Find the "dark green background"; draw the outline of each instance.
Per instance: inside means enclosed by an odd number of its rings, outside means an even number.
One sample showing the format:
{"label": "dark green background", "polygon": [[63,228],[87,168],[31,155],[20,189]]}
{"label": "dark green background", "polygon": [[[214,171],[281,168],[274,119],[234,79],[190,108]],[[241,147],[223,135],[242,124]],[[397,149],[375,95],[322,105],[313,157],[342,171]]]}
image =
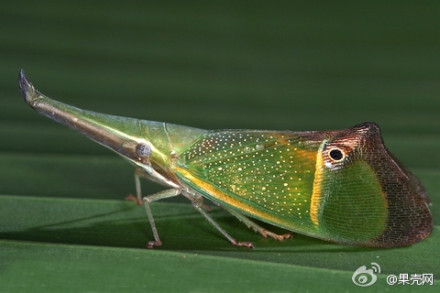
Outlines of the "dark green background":
{"label": "dark green background", "polygon": [[[387,286],[384,278],[391,273],[434,273],[437,282],[440,273],[438,225],[430,238],[412,247],[388,250],[365,249],[334,245],[299,235],[282,243],[262,239],[222,211],[214,210],[212,215],[235,237],[256,242],[257,250],[249,251],[232,247],[182,201],[153,204],[164,247],[153,251],[139,249],[151,236],[142,209],[122,200],[134,187],[131,166],[104,148],[32,111],[21,99],[17,82],[18,71],[22,67],[39,90],[49,96],[80,107],[105,113],[177,123],[207,129],[236,128],[292,130],[317,130],[346,128],[367,120],[380,124],[386,144],[423,182],[434,203],[432,209],[435,223],[440,222],[440,155],[440,2],[434,1],[306,2],[286,1],[257,4],[253,1],[163,2],[114,4],[108,1],[17,1],[0,5],[0,239],[0,282],[1,292],[66,292],[91,291],[95,292],[178,291],[312,291],[338,287],[338,292],[357,290],[350,277],[359,266],[378,262],[384,272],[370,290],[409,290],[417,287]],[[160,186],[143,181],[144,194],[161,190]]]}

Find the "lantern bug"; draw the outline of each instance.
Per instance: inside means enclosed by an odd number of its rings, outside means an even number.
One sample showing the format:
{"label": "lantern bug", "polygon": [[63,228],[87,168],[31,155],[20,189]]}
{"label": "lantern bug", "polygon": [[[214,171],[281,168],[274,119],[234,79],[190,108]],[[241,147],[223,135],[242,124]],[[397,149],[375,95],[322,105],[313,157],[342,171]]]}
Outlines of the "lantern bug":
{"label": "lantern bug", "polygon": [[[424,239],[432,232],[433,223],[429,208],[430,201],[420,181],[398,161],[393,156],[385,147],[378,126],[374,123],[363,123],[344,130],[295,132],[291,131],[243,130],[220,130],[212,131],[166,123],[108,115],[80,109],[49,98],[36,90],[21,69],[19,76],[19,85],[26,102],[37,111],[51,119],[76,130],[120,155],[134,165],[137,201],[144,205],[154,237],[146,246],[150,248],[162,245],[149,203],[180,195],[187,198],[197,210],[222,234],[234,245],[252,248],[254,244],[244,241],[238,241],[215,222],[204,209],[203,199],[207,199],[229,212],[250,228],[263,235],[278,240],[289,238],[290,234],[277,234],[267,230],[251,220],[251,218],[294,232],[342,244],[373,247],[393,247],[409,245]],[[169,189],[142,198],[140,178],[146,178],[163,185]]]}

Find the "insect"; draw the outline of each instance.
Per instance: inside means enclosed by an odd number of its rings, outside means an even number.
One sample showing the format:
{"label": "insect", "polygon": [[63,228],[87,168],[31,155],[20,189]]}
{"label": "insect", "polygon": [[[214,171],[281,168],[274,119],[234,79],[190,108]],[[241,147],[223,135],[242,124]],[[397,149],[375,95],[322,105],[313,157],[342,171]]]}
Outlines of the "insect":
{"label": "insect", "polygon": [[[37,111],[58,122],[74,129],[117,153],[135,165],[136,200],[144,205],[154,237],[146,246],[150,248],[162,245],[150,206],[152,202],[180,195],[186,197],[199,212],[222,234],[234,245],[252,248],[253,243],[236,240],[216,223],[204,208],[203,199],[207,199],[229,212],[250,228],[263,235],[278,240],[289,238],[291,234],[276,234],[262,227],[249,218],[253,218],[290,231],[333,242],[350,245],[374,247],[395,247],[408,245],[425,239],[432,231],[433,223],[429,208],[430,201],[419,180],[391,155],[384,145],[378,126],[373,123],[363,123],[344,130],[295,132],[290,131],[242,130],[222,130],[212,131],[166,123],[108,115],[80,109],[51,99],[37,91],[21,70],[18,82],[26,102]],[[164,191],[142,198],[140,178],[146,178],[168,187]]]}

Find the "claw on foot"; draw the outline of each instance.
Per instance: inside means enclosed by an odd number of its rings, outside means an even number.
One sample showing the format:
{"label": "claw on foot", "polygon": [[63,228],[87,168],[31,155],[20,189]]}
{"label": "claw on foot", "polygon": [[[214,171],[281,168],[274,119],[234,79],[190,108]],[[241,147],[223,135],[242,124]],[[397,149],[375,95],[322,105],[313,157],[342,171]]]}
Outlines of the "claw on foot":
{"label": "claw on foot", "polygon": [[251,249],[255,248],[254,244],[251,242],[242,242],[236,241],[231,244],[238,246],[243,246],[249,248],[247,249]]}
{"label": "claw on foot", "polygon": [[275,234],[270,236],[276,240],[281,241],[282,241],[286,239],[288,239],[292,238],[292,235],[288,233],[284,234]]}
{"label": "claw on foot", "polygon": [[283,238],[283,239],[280,240],[289,239],[293,238],[293,235],[289,233],[286,233],[281,235]]}
{"label": "claw on foot", "polygon": [[263,236],[263,237],[267,238],[268,236],[278,241],[282,241],[286,239],[292,238],[292,235],[289,233],[282,234],[278,234],[271,232],[267,230],[265,230],[261,233]]}
{"label": "claw on foot", "polygon": [[158,247],[162,245],[162,242],[160,241],[149,241],[146,245],[145,247],[149,249],[153,249],[154,247]]}
{"label": "claw on foot", "polygon": [[130,194],[124,199],[128,201],[133,201],[137,203],[138,205],[142,205],[143,204],[142,200],[140,200],[136,197],[131,194]]}

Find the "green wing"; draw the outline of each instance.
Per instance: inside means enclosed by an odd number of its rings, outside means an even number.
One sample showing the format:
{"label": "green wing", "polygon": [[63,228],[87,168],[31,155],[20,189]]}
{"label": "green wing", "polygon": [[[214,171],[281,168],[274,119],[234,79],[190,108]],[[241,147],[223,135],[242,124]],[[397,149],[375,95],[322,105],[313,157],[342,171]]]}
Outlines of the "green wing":
{"label": "green wing", "polygon": [[[188,150],[180,155],[179,171],[175,173],[192,188],[215,202],[237,209],[241,212],[265,221],[292,229],[292,226],[312,227],[309,214],[316,160],[316,152],[319,147],[319,141],[311,141],[309,137],[290,132],[252,131],[221,131],[210,133],[196,143]],[[262,216],[261,213],[272,216]]]}
{"label": "green wing", "polygon": [[[300,233],[341,243],[384,247],[403,246],[419,241],[427,237],[432,229],[432,218],[428,209],[426,192],[415,177],[400,167],[389,154],[384,145],[377,125],[370,123],[364,123],[345,130],[317,132],[230,131],[209,132],[186,150],[179,154],[175,166],[175,174],[191,188],[215,202],[266,222]],[[333,157],[333,151],[339,152],[341,156]]]}

